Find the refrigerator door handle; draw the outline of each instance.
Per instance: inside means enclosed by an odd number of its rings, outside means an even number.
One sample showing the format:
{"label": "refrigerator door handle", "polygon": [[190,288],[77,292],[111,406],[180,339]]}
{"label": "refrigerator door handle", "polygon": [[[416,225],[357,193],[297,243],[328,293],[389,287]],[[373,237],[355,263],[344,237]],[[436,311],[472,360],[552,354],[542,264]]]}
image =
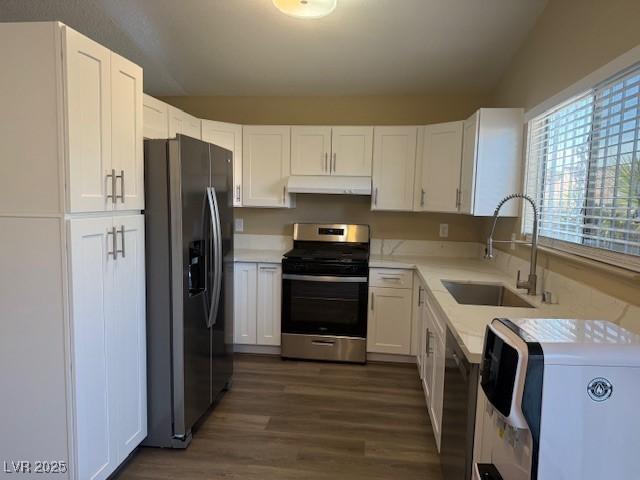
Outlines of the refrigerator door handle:
{"label": "refrigerator door handle", "polygon": [[222,283],[222,260],[221,256],[222,252],[221,231],[220,218],[215,189],[212,187],[207,187],[207,193],[212,229],[212,239],[214,252],[212,256],[211,263],[214,269],[213,281],[214,283],[212,287],[210,308],[208,322],[208,326],[211,327],[216,324],[217,315],[219,307]]}

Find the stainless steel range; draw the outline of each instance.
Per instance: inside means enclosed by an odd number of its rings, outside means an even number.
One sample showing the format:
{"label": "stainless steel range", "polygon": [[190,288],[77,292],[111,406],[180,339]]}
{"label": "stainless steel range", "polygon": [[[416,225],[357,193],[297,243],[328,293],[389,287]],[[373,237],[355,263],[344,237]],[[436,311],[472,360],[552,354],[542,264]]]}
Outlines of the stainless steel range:
{"label": "stainless steel range", "polygon": [[285,254],[282,263],[282,357],[366,363],[366,354],[369,244],[370,238],[369,226],[363,225],[322,224],[294,224],[294,248]]}

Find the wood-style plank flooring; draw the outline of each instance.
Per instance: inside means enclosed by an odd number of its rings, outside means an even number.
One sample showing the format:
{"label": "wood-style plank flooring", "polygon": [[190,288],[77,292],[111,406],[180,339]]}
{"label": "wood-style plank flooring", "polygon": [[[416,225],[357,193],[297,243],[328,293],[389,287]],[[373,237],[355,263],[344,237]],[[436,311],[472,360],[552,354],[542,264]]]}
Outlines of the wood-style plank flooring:
{"label": "wood-style plank flooring", "polygon": [[363,366],[309,362],[283,361],[279,358],[247,355],[237,355],[233,386],[195,433],[190,447],[183,451],[141,448],[117,478],[122,480],[181,479],[185,480],[206,479],[280,480],[300,479],[311,480],[345,479],[441,480],[439,460],[423,394],[416,369],[414,365],[370,364]]}

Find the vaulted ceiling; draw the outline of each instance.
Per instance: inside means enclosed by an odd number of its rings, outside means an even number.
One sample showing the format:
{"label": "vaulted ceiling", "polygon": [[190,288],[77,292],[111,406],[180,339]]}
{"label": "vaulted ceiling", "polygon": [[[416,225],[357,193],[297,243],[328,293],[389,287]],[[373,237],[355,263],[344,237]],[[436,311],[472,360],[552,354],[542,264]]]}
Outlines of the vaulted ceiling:
{"label": "vaulted ceiling", "polygon": [[145,90],[154,95],[350,95],[466,93],[486,92],[493,87],[544,8],[547,0],[339,0],[336,11],[323,19],[304,20],[288,17],[277,11],[270,0],[0,0],[0,21],[59,20],[140,64],[145,69]]}

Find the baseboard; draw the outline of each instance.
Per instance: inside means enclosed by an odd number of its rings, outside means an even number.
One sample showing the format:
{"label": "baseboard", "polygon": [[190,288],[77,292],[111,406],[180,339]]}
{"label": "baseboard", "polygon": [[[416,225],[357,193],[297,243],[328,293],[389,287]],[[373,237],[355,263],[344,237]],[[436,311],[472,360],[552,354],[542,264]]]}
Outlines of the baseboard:
{"label": "baseboard", "polygon": [[254,345],[234,344],[234,353],[247,353],[254,354],[271,355],[275,355],[279,356],[281,354],[281,350],[280,346]]}
{"label": "baseboard", "polygon": [[[281,353],[281,346],[252,345],[234,344],[234,353],[242,353],[279,356]],[[373,362],[390,363],[399,363],[416,364],[416,357],[411,355],[383,354],[381,353],[367,353],[367,361]]]}
{"label": "baseboard", "polygon": [[416,357],[411,355],[398,355],[394,354],[372,353],[367,353],[367,361],[375,362],[392,363],[409,363],[416,364]]}

